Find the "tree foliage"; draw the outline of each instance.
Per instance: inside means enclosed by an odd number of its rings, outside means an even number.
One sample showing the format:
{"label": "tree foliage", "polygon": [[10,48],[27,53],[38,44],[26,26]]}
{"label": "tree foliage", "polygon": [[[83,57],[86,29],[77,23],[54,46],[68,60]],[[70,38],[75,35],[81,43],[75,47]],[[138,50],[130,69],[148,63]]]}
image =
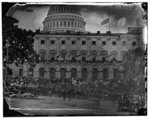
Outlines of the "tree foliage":
{"label": "tree foliage", "polygon": [[144,92],[145,84],[145,78],[144,80],[145,74],[145,62],[144,51],[143,49],[139,47],[134,50],[129,51],[126,55],[125,62],[124,60],[123,67],[123,74],[122,79],[125,80],[125,84],[126,82],[128,86],[128,92],[135,93],[137,93],[138,88],[141,88],[140,93]]}
{"label": "tree foliage", "polygon": [[141,48],[137,48],[134,50],[129,50],[126,54],[124,60],[124,61],[121,67],[123,69],[120,72],[121,76],[116,81],[112,80],[111,84],[113,85],[112,90],[118,93],[125,94],[144,94],[145,90],[145,78],[144,80],[145,74],[145,67],[144,50]]}
{"label": "tree foliage", "polygon": [[23,64],[25,60],[30,60],[34,53],[33,47],[33,43],[34,41],[33,37],[35,33],[33,31],[29,30],[21,29],[17,27],[18,20],[14,19],[16,18],[8,17],[3,17],[2,20],[2,30],[3,46],[3,61],[5,65],[7,58],[7,45],[9,45],[8,48],[8,63],[12,63],[14,62]]}

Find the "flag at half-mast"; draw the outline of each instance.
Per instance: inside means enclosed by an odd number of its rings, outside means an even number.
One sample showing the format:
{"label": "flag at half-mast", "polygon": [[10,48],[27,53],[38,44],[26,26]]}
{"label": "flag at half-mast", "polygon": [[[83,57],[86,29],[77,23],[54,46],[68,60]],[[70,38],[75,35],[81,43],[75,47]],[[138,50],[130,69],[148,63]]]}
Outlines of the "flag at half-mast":
{"label": "flag at half-mast", "polygon": [[105,24],[109,23],[109,18],[106,19],[101,22],[101,25],[105,25]]}

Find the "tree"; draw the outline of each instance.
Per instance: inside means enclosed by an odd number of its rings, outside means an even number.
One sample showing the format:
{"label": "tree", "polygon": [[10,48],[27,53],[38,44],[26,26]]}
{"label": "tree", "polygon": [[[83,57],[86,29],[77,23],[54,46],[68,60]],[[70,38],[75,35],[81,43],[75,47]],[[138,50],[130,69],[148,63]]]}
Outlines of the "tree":
{"label": "tree", "polygon": [[[29,30],[21,29],[17,27],[18,20],[14,18],[10,17],[3,17],[2,20],[2,28],[3,44],[3,60],[4,66],[5,66],[7,58],[7,47],[8,49],[8,63],[12,63],[14,62],[18,64],[18,63],[22,64],[26,59],[27,61],[30,60],[33,56],[34,52],[33,48],[33,44],[34,40],[33,37],[35,33],[33,31]],[[9,45],[9,47],[6,46]]]}
{"label": "tree", "polygon": [[125,94],[130,94],[128,95],[137,94],[144,94],[145,88],[145,78],[144,80],[145,71],[144,73],[145,67],[144,50],[140,47],[139,47],[134,50],[130,50],[126,53],[124,61],[122,67],[121,75],[122,73],[122,75],[116,87],[116,91],[117,89],[120,93]]}
{"label": "tree", "polygon": [[144,95],[145,93],[145,81],[144,76],[145,78],[145,71],[144,73],[145,67],[144,51],[143,48],[139,47],[133,50],[129,50],[126,54],[122,64],[120,66],[119,77],[111,80],[110,81],[108,85],[109,94],[110,92],[113,95],[117,94],[120,95],[133,95],[137,94],[140,95]]}

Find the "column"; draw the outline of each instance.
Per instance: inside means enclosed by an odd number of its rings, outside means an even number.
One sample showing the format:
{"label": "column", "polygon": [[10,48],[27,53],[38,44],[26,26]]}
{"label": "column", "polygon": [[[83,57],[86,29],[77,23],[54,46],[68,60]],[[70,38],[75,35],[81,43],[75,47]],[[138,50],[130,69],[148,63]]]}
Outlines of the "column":
{"label": "column", "polygon": [[98,78],[100,80],[104,79],[103,78],[103,74],[102,69],[99,69]]}
{"label": "column", "polygon": [[81,71],[77,71],[77,78],[79,78],[80,80],[81,76]]}
{"label": "column", "polygon": [[71,78],[71,73],[72,72],[68,71],[66,72],[66,76],[68,79]]}
{"label": "column", "polygon": [[60,71],[56,71],[56,78],[60,78]]}
{"label": "column", "polygon": [[[91,57],[92,57],[90,52],[88,53],[87,54],[87,58],[86,56],[87,61],[91,61]],[[90,55],[90,56],[89,57],[89,55]]]}
{"label": "column", "polygon": [[60,78],[60,68],[58,64],[55,68],[56,70],[56,74],[55,72],[56,78]]}
{"label": "column", "polygon": [[91,68],[88,68],[87,73],[88,74],[87,77],[87,81],[91,81],[92,79],[92,72]]}
{"label": "column", "polygon": [[80,79],[81,77],[81,69],[80,65],[78,65],[77,70],[77,79]]}
{"label": "column", "polygon": [[109,80],[114,78],[115,80],[114,76],[113,69],[111,66],[109,70],[108,69],[109,76]]}
{"label": "column", "polygon": [[46,78],[49,79],[50,79],[50,72],[46,70]]}

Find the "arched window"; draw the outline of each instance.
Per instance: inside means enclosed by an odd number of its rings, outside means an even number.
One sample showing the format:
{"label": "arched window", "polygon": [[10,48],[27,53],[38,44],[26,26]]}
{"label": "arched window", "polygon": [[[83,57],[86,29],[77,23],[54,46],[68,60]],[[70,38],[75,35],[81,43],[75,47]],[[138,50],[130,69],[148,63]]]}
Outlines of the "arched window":
{"label": "arched window", "polygon": [[73,27],[73,22],[71,22],[71,26]]}
{"label": "arched window", "polygon": [[66,27],[66,22],[64,22],[64,27]]}
{"label": "arched window", "polygon": [[112,51],[110,55],[111,55],[111,59],[116,59],[117,55],[118,55],[117,51]]}
{"label": "arched window", "polygon": [[81,81],[86,81],[87,79],[87,69],[85,68],[83,68],[81,74]]}
{"label": "arched window", "polygon": [[50,79],[54,79],[56,76],[56,72],[55,68],[50,68]]}
{"label": "arched window", "polygon": [[66,79],[66,69],[65,68],[61,68],[60,71],[60,75],[61,79]]}
{"label": "arched window", "polygon": [[93,81],[98,80],[98,71],[95,67],[92,71],[92,79]]}
{"label": "arched window", "polygon": [[51,61],[55,61],[56,51],[55,50],[51,50],[50,53],[50,59]]}
{"label": "arched window", "polygon": [[124,59],[126,56],[127,52],[126,51],[122,51],[121,54],[122,59]]}
{"label": "arched window", "polygon": [[44,77],[45,73],[45,69],[44,68],[40,68],[39,71],[39,75],[40,77]]}
{"label": "arched window", "polygon": [[61,50],[60,52],[61,60],[64,61],[66,56],[67,52],[66,50]]}
{"label": "arched window", "polygon": [[102,62],[106,62],[108,56],[108,52],[104,50],[103,49],[100,53],[100,55]]}
{"label": "arched window", "polygon": [[34,70],[32,70],[34,69],[30,67],[28,70],[28,76],[33,77]]}
{"label": "arched window", "polygon": [[95,62],[96,60],[97,54],[96,50],[92,50],[91,53],[92,57],[92,61]]}
{"label": "arched window", "polygon": [[86,61],[87,52],[84,50],[82,50],[80,55],[82,56],[82,61]]}
{"label": "arched window", "polygon": [[21,69],[23,68],[19,69],[19,76],[23,76],[23,69]]}
{"label": "arched window", "polygon": [[76,61],[77,50],[76,52],[76,50],[72,50],[70,53],[71,59],[72,61]]}
{"label": "arched window", "polygon": [[118,69],[114,69],[113,71],[114,79],[119,79],[120,75],[120,73]]}
{"label": "arched window", "polygon": [[71,78],[72,78],[76,79],[77,77],[77,72],[76,68],[72,68],[71,71]]}
{"label": "arched window", "polygon": [[43,62],[46,52],[46,51],[42,49],[40,51],[39,50],[40,58]]}
{"label": "arched window", "polygon": [[60,26],[62,27],[62,22],[60,22]]}
{"label": "arched window", "polygon": [[68,27],[70,27],[70,22],[68,22]]}
{"label": "arched window", "polygon": [[102,62],[106,62],[107,61],[105,57],[102,57]]}
{"label": "arched window", "polygon": [[109,73],[107,68],[104,68],[103,71],[103,78],[104,80],[108,80],[109,78]]}

